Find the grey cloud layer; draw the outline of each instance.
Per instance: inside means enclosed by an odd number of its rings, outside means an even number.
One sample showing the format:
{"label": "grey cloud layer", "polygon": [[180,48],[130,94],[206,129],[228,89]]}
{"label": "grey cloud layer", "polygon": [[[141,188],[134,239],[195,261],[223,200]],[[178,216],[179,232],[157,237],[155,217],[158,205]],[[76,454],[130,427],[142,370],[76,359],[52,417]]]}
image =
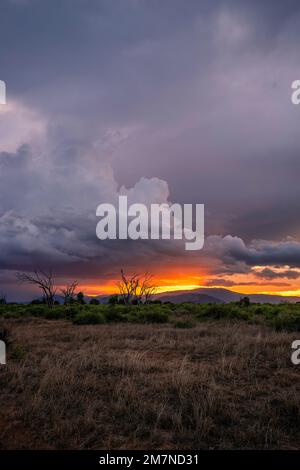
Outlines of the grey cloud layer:
{"label": "grey cloud layer", "polygon": [[[115,271],[117,263],[149,262],[164,257],[170,264],[179,257],[192,264],[211,264],[216,273],[249,272],[254,265],[299,266],[299,190],[300,153],[299,130],[300,109],[290,104],[290,83],[299,76],[300,65],[298,47],[300,16],[299,2],[254,2],[173,0],[147,2],[134,0],[99,1],[37,0],[18,1],[2,0],[0,8],[1,27],[0,32],[1,78],[7,81],[9,109],[0,116],[0,260],[2,269],[26,268],[34,263],[54,263],[61,272],[96,273],[100,265],[105,272]],[[205,249],[193,260],[172,244],[146,243],[133,244],[113,243],[100,245],[94,237],[96,205],[105,200],[115,200],[122,185],[133,188],[134,197],[169,199],[180,202],[204,203],[206,207],[206,229],[208,237]],[[215,237],[215,233],[233,235]],[[289,236],[294,239],[281,242]]]}
{"label": "grey cloud layer", "polygon": [[281,278],[294,279],[298,279],[300,276],[300,272],[299,272],[295,270],[284,270],[279,272],[273,270],[269,268],[264,268],[264,269],[256,274],[257,276],[262,278],[271,280]]}
{"label": "grey cloud layer", "polygon": [[[228,235],[224,237],[216,236],[207,237],[205,251],[207,254],[222,260],[222,265],[225,267],[224,272],[236,272],[245,273],[250,272],[251,267],[264,265],[282,267],[286,266],[295,267],[300,267],[300,243],[295,240],[287,240],[279,242],[260,240],[256,240],[247,245],[241,238]],[[292,279],[296,271],[290,270],[285,270],[286,277]],[[271,272],[265,269],[260,276],[268,278]]]}

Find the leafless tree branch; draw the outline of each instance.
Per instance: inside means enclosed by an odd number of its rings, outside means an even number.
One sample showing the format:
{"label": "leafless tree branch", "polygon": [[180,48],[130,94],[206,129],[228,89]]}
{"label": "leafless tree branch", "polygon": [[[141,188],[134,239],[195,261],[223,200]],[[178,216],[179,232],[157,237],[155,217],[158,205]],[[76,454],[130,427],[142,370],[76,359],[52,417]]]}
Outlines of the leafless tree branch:
{"label": "leafless tree branch", "polygon": [[17,273],[16,276],[19,281],[25,283],[35,285],[42,291],[47,305],[50,308],[52,308],[54,304],[54,297],[56,293],[57,289],[54,285],[54,283],[52,271],[47,272],[39,269],[36,269],[33,274],[23,273]]}
{"label": "leafless tree branch", "polygon": [[135,274],[129,277],[125,276],[123,269],[121,271],[121,281],[117,285],[120,294],[125,304],[140,303],[145,303],[149,301],[151,297],[155,292],[157,288],[153,281],[153,276],[146,272],[142,278]]}
{"label": "leafless tree branch", "polygon": [[75,281],[71,283],[66,285],[66,287],[60,290],[64,298],[64,304],[67,305],[71,303],[75,300],[76,292],[75,292],[78,286],[78,281]]}

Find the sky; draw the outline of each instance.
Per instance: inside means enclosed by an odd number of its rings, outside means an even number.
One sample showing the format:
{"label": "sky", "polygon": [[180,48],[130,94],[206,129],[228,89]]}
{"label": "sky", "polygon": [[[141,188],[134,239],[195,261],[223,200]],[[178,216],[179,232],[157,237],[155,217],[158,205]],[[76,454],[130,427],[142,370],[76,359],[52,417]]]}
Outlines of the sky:
{"label": "sky", "polygon": [[[16,282],[16,273],[40,268],[53,270],[58,286],[77,278],[85,294],[113,293],[121,268],[130,273],[152,272],[160,291],[220,286],[244,293],[263,292],[300,295],[300,137],[300,107],[291,104],[291,83],[300,77],[299,33],[300,29],[300,6],[298,1],[273,1],[115,0],[0,0],[0,77],[7,85],[7,105],[0,105],[0,290],[10,301],[32,298],[32,288]],[[188,253],[178,241],[124,240],[99,241],[96,236],[96,207],[103,202],[115,203],[125,193],[132,202],[205,204],[205,242],[202,251]]]}

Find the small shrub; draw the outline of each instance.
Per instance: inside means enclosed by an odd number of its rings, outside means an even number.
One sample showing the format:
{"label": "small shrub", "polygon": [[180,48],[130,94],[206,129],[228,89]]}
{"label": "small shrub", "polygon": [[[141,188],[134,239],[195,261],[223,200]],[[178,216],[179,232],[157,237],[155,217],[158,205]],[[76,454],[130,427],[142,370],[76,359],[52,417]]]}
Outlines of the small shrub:
{"label": "small shrub", "polygon": [[26,312],[27,315],[36,316],[34,317],[44,316],[48,309],[48,307],[42,304],[36,304],[32,305],[27,305],[29,306],[25,307],[25,311],[23,309],[22,314],[24,315]]}
{"label": "small shrub", "polygon": [[73,320],[73,323],[78,325],[93,324],[101,324],[105,323],[105,319],[102,313],[98,312],[95,312],[89,311],[87,312],[81,312],[76,315]]}
{"label": "small shrub", "polygon": [[146,310],[143,306],[140,310],[140,308],[132,311],[128,314],[128,321],[131,323],[164,323],[168,322],[169,318],[169,315],[167,311],[161,310]]}
{"label": "small shrub", "polygon": [[22,360],[25,358],[26,354],[26,353],[23,347],[19,345],[15,345],[11,350],[10,357],[11,359],[18,360]]}
{"label": "small shrub", "polygon": [[244,297],[239,300],[239,305],[242,307],[246,307],[246,308],[250,306],[250,301],[249,297]]}
{"label": "small shrub", "polygon": [[49,308],[45,314],[45,318],[49,320],[65,319],[66,317],[66,308],[62,307],[63,308],[55,307],[57,308],[50,309]]}
{"label": "small shrub", "polygon": [[179,320],[175,322],[174,325],[175,328],[186,329],[195,327],[193,326],[195,325],[191,322],[187,320]]}
{"label": "small shrub", "polygon": [[126,311],[129,309],[123,308],[121,306],[115,305],[117,306],[109,306],[109,307],[105,309],[104,314],[105,319],[107,323],[116,322],[122,322],[126,321]]}
{"label": "small shrub", "polygon": [[220,319],[231,319],[250,320],[252,316],[250,308],[246,309],[238,305],[234,304],[207,304],[202,306],[202,308],[197,315],[198,318],[208,318],[217,320]]}
{"label": "small shrub", "polygon": [[203,305],[203,306],[197,317],[202,318],[220,319],[221,318],[225,316],[225,310],[223,305],[215,304],[205,304],[207,305]]}
{"label": "small shrub", "polygon": [[66,319],[71,320],[78,314],[81,312],[81,307],[79,306],[75,306],[75,305],[73,306],[68,306],[62,307],[62,311],[64,311],[64,315]]}
{"label": "small shrub", "polygon": [[290,332],[294,331],[299,332],[300,330],[300,315],[295,313],[287,313],[283,312],[278,315],[272,318],[268,319],[267,323],[277,331],[285,330]]}

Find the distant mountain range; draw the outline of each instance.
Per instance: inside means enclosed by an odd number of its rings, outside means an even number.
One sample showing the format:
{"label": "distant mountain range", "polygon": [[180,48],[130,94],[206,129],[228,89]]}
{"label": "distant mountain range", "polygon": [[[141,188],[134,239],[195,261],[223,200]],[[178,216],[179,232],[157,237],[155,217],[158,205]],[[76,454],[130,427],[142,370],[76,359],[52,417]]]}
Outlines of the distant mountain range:
{"label": "distant mountain range", "polygon": [[[285,302],[295,303],[296,302],[300,302],[300,297],[294,296],[286,296],[262,294],[249,294],[239,293],[222,288],[196,288],[198,289],[164,292],[153,296],[153,300],[160,300],[164,302],[181,303],[186,302],[202,304],[207,303],[227,303],[239,301],[242,297],[248,297],[252,303],[266,303],[277,304]],[[86,303],[88,303],[93,299],[97,299],[102,304],[107,304],[111,295],[101,295],[97,296],[85,296],[84,298]],[[61,295],[56,295],[55,300],[62,304],[64,299]]]}
{"label": "distant mountain range", "polygon": [[[183,303],[181,302],[201,303],[199,304],[208,303],[226,303],[238,301],[244,297],[248,297],[252,303],[265,303],[278,304],[284,302],[292,302],[290,303],[300,302],[300,297],[294,296],[286,296],[262,294],[245,294],[236,292],[221,288],[197,288],[199,289],[166,292],[155,295],[153,299],[161,300],[162,302]],[[103,296],[91,297],[86,296],[86,301],[89,301],[93,298],[98,299],[100,303],[107,303],[110,296],[102,295]]]}
{"label": "distant mountain range", "polygon": [[248,297],[252,303],[267,303],[278,304],[284,302],[292,302],[292,303],[300,301],[300,297],[292,296],[286,297],[286,296],[262,294],[246,294],[234,292],[227,289],[219,288],[199,288],[193,290],[185,291],[167,292],[159,294],[155,297],[164,302],[168,301],[175,303],[187,302],[200,303],[227,303],[237,301],[244,297]]}

